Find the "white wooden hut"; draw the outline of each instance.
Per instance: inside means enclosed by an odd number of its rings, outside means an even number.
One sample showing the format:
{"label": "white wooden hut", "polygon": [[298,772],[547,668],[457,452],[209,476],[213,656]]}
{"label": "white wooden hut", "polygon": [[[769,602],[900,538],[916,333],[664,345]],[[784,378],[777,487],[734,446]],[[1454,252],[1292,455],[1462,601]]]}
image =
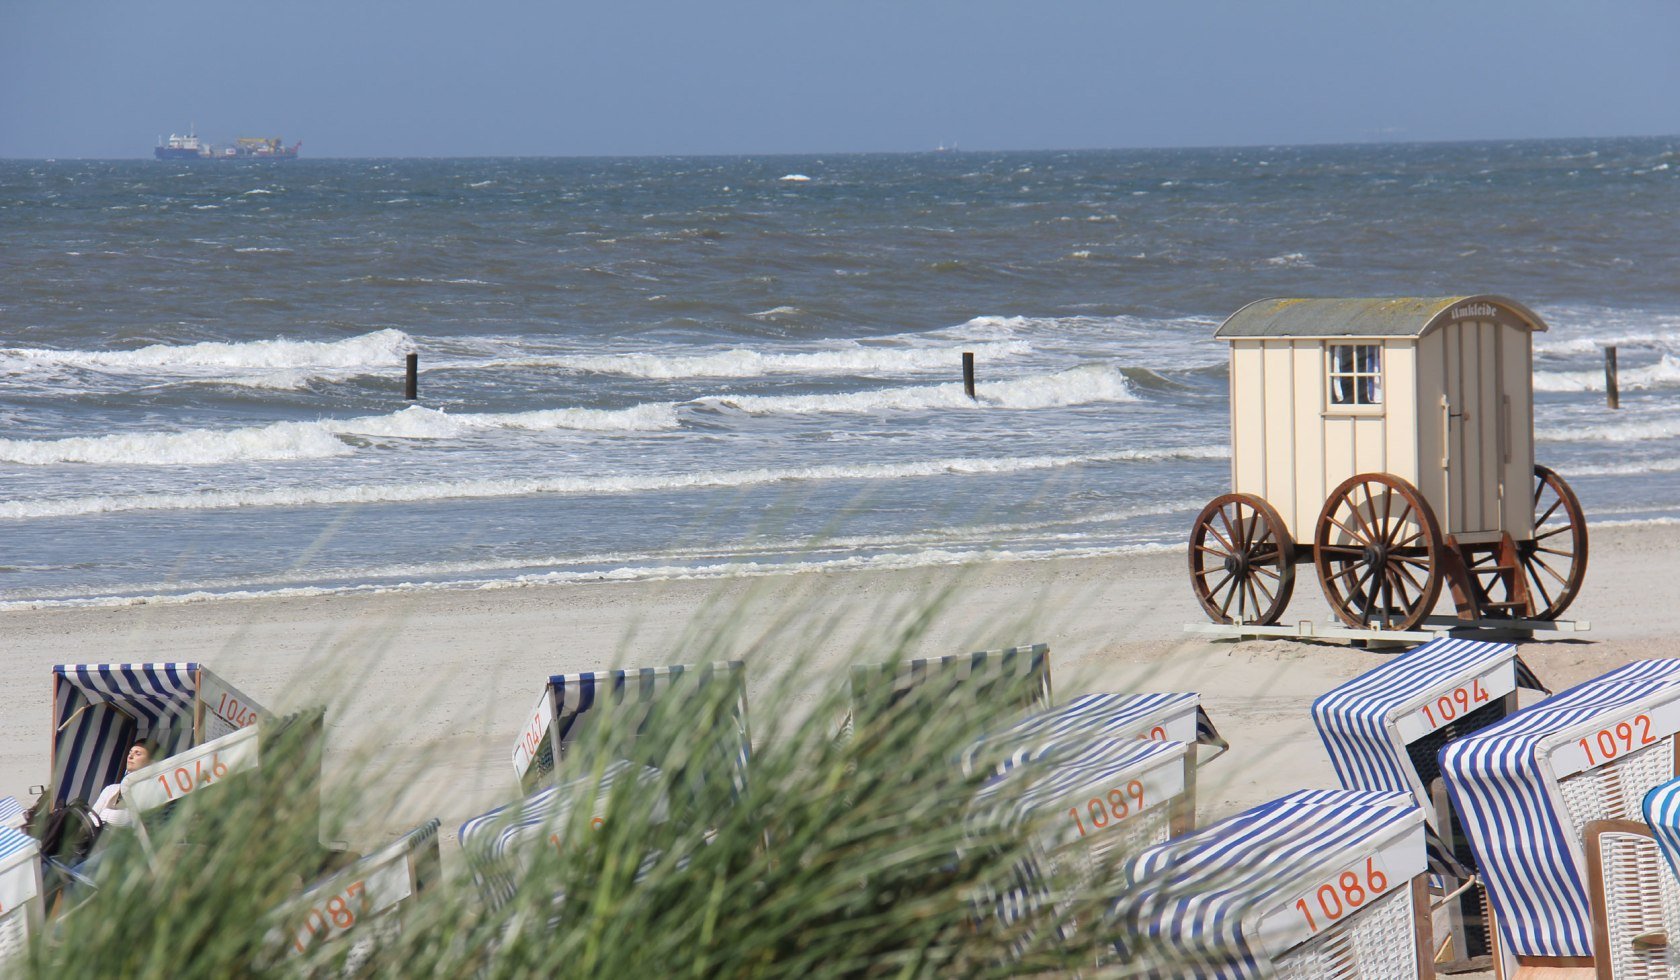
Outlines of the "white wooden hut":
{"label": "white wooden hut", "polygon": [[1297,539],[1308,539],[1330,491],[1349,476],[1369,472],[1389,473],[1414,485],[1434,511],[1442,531],[1465,541],[1497,537],[1501,530],[1518,539],[1532,536],[1532,332],[1547,330],[1541,318],[1520,303],[1498,296],[1376,299],[1271,299],[1249,304],[1227,319],[1216,334],[1230,343],[1232,490],[1256,494],[1277,509]]}
{"label": "white wooden hut", "polygon": [[[1451,586],[1462,618],[1554,618],[1573,597],[1585,568],[1586,538],[1577,500],[1557,475],[1534,464],[1532,334],[1548,328],[1534,312],[1508,297],[1474,295],[1436,298],[1269,299],[1247,305],[1228,318],[1216,333],[1230,344],[1232,493],[1216,499],[1202,512],[1192,536],[1192,576],[1199,600],[1213,619],[1228,622],[1273,622],[1289,599],[1294,561],[1315,561],[1332,607],[1350,625],[1411,629],[1428,615],[1443,582]],[[1568,533],[1569,551],[1561,561],[1535,545],[1536,539]],[[1367,526],[1392,519],[1399,523],[1371,536]],[[1537,530],[1554,517],[1566,524]]]}

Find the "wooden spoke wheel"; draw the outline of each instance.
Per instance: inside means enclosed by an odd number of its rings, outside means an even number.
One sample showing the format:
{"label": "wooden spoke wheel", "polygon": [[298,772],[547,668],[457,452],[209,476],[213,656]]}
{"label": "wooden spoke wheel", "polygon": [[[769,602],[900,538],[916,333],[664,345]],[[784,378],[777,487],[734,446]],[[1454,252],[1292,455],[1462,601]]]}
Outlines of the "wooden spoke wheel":
{"label": "wooden spoke wheel", "polygon": [[1351,627],[1402,630],[1415,628],[1434,608],[1442,588],[1444,547],[1436,518],[1415,487],[1403,480],[1385,473],[1367,473],[1346,480],[1331,492],[1319,517],[1314,538],[1314,559],[1325,597],[1339,618]]}
{"label": "wooden spoke wheel", "polygon": [[1534,514],[1534,539],[1518,543],[1518,552],[1524,572],[1533,619],[1551,620],[1563,613],[1575,597],[1584,578],[1588,560],[1588,537],[1585,519],[1578,499],[1566,482],[1547,466],[1535,465]]}
{"label": "wooden spoke wheel", "polygon": [[1269,625],[1276,622],[1290,600],[1294,585],[1294,544],[1275,509],[1260,498],[1249,494],[1233,493],[1214,498],[1198,515],[1192,529],[1189,559],[1192,587],[1203,609],[1214,622]]}

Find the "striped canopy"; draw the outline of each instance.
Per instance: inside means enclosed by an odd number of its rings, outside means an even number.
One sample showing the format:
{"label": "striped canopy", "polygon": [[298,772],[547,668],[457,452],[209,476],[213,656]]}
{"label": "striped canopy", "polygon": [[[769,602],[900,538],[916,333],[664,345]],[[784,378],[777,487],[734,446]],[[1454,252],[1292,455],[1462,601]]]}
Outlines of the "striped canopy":
{"label": "striped canopy", "polygon": [[495,908],[511,900],[525,871],[550,834],[565,832],[572,812],[580,799],[594,799],[594,818],[602,818],[614,783],[633,776],[643,786],[653,787],[657,795],[652,805],[655,820],[664,820],[667,807],[660,771],[621,760],[606,765],[598,783],[591,775],[546,788],[521,801],[503,806],[465,822],[458,831],[459,843],[482,895]]}
{"label": "striped canopy", "polygon": [[1216,747],[1222,753],[1228,746],[1199,704],[1199,695],[1192,693],[1163,694],[1090,694],[1077,697],[1065,704],[1036,713],[977,741],[962,760],[966,772],[982,765],[1004,768],[1085,746],[1099,740],[1153,739]]}
{"label": "striped canopy", "polygon": [[[1029,822],[1043,807],[1052,806],[1088,787],[1101,786],[1105,789],[1120,786],[1142,774],[1169,767],[1178,775],[1176,784],[1182,792],[1182,760],[1188,749],[1179,742],[1097,739],[1058,755],[1047,752],[1012,765],[1004,772],[992,777],[976,794],[971,807],[977,818],[1018,824]],[[1146,799],[1144,806],[1152,807],[1169,799]]]}
{"label": "striped canopy", "polygon": [[14,797],[9,797],[0,798],[0,828],[22,829],[26,808]]}
{"label": "striped canopy", "polygon": [[[1636,661],[1561,693],[1448,745],[1439,756],[1452,804],[1464,826],[1509,951],[1517,956],[1592,956],[1592,930],[1586,884],[1583,827],[1587,820],[1605,818],[1635,819],[1637,803],[1649,789],[1673,777],[1673,733],[1680,728],[1680,659]],[[1609,792],[1593,779],[1569,779],[1585,772],[1601,772],[1616,782]]]}
{"label": "striped canopy", "polygon": [[135,741],[150,740],[159,744],[155,757],[161,759],[193,744],[194,709],[200,669],[194,662],[114,665],[60,665],[54,667],[54,695],[53,782],[55,803],[76,799],[92,802],[103,787],[120,780],[128,750]]}
{"label": "striped canopy", "polygon": [[1048,708],[1052,702],[1049,648],[1045,643],[929,659],[917,659],[853,666],[849,675],[853,715],[879,697],[881,706],[891,705],[932,681],[983,699],[998,710]]}
{"label": "striped canopy", "polygon": [[1123,938],[1116,948],[1132,962],[1161,959],[1172,965],[1167,974],[1225,978],[1270,976],[1272,960],[1309,938],[1325,922],[1308,923],[1295,904],[1351,871],[1358,877],[1362,906],[1374,896],[1406,887],[1425,867],[1423,811],[1408,794],[1336,790],[1296,792],[1140,853],[1123,866],[1123,892],[1112,907]]}
{"label": "striped canopy", "polygon": [[[729,759],[716,761],[718,766],[728,769],[735,786],[743,788],[750,747],[748,731],[744,664],[738,661],[702,665],[622,669],[550,676],[511,757],[522,788],[529,791],[547,782],[574,743],[590,740],[590,727],[612,726],[612,737],[640,737],[655,706],[675,696],[724,706],[729,717],[714,720],[713,724],[728,724],[731,730],[724,736]],[[709,690],[710,684],[730,685],[720,691]],[[675,713],[682,709],[667,705]]]}
{"label": "striped canopy", "polygon": [[1433,827],[1436,819],[1426,783],[1433,780],[1438,761],[1430,750],[1426,762],[1415,763],[1409,746],[1439,732],[1450,738],[1462,736],[1467,726],[1465,716],[1481,710],[1476,719],[1485,725],[1499,720],[1504,696],[1522,687],[1549,693],[1517,654],[1515,644],[1439,638],[1415,648],[1327,692],[1312,703],[1312,716],[1343,788],[1407,792],[1417,797]]}
{"label": "striped canopy", "polygon": [[1642,806],[1644,817],[1672,873],[1680,878],[1680,777],[1664,783],[1653,789],[1645,796]]}

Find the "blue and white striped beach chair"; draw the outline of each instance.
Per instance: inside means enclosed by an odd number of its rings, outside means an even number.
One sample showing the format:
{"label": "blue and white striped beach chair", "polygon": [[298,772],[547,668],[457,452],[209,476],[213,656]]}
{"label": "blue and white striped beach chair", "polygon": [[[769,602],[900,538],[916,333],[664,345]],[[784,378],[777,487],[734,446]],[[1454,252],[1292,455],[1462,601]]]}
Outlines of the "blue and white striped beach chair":
{"label": "blue and white striped beach chair", "polygon": [[972,837],[980,838],[998,826],[1029,835],[1028,857],[1015,873],[1017,886],[995,899],[982,900],[982,907],[992,906],[1004,923],[1017,922],[1032,910],[1049,909],[1059,902],[1055,887],[1084,890],[1110,878],[1120,857],[1166,841],[1183,829],[1187,746],[1179,741],[1083,740],[1080,748],[1058,751],[1052,746],[1016,758],[994,775],[972,800],[968,822]]}
{"label": "blue and white striped beach chair", "polygon": [[1433,974],[1423,812],[1408,794],[1337,791],[1298,792],[1249,810],[1137,855],[1125,864],[1113,910],[1121,960],[1140,975],[1194,978],[1253,978],[1274,976],[1318,980],[1411,980]]}
{"label": "blue and white striped beach chair", "polygon": [[434,818],[374,853],[310,886],[287,910],[289,955],[297,955],[356,930],[391,920],[393,911],[442,880],[438,832],[440,822]]}
{"label": "blue and white striped beach chair", "polygon": [[[1126,694],[1084,694],[1064,704],[1031,715],[979,739],[962,757],[965,774],[991,768],[1000,772],[1022,764],[1042,769],[1045,764],[1057,764],[1060,757],[1081,754],[1095,745],[1147,740],[1182,745],[1188,750],[1180,754],[1182,772],[1168,820],[1168,834],[1184,833],[1195,825],[1197,763],[1214,759],[1228,748],[1194,693]],[[1210,747],[1213,751],[1198,761],[1199,747]]]}
{"label": "blue and white striped beach chair", "polygon": [[598,782],[592,774],[545,788],[516,803],[503,806],[465,822],[458,831],[459,842],[479,891],[490,908],[499,908],[512,898],[540,850],[559,846],[566,838],[567,826],[580,799],[592,802],[591,825],[598,828],[606,817],[613,786],[622,779],[636,778],[639,792],[646,792],[651,798],[643,802],[655,823],[665,820],[669,813],[663,778],[657,770],[618,760],[606,765]]}
{"label": "blue and white striped beach chair", "polygon": [[1507,967],[1590,969],[1595,949],[1588,890],[1587,829],[1595,821],[1638,821],[1641,802],[1650,790],[1675,777],[1675,733],[1680,730],[1680,660],[1639,660],[1569,689],[1445,747],[1439,757],[1451,800],[1474,852],[1497,925],[1495,952]]}
{"label": "blue and white striped beach chair", "polygon": [[31,937],[41,929],[43,918],[43,886],[38,843],[35,839],[17,830],[0,827],[0,972],[7,972],[8,966],[20,963]]}
{"label": "blue and white striped beach chair", "polygon": [[958,697],[998,713],[1000,723],[1005,723],[1052,706],[1052,697],[1049,647],[1045,643],[929,659],[918,659],[852,666],[849,677],[851,709],[842,727],[842,736],[849,736],[862,712],[888,709],[924,686],[936,685],[940,697]]}
{"label": "blue and white striped beach chair", "polygon": [[513,767],[522,791],[528,793],[568,774],[558,771],[575,745],[587,752],[606,751],[627,757],[629,745],[601,743],[601,736],[621,740],[639,735],[657,704],[675,712],[681,708],[673,699],[685,699],[724,710],[726,717],[694,720],[696,724],[725,725],[722,756],[714,764],[724,770],[737,788],[745,786],[745,773],[750,750],[744,663],[735,661],[707,665],[607,670],[550,676],[512,752]]}
{"label": "blue and white striped beach chair", "polygon": [[[1439,750],[1444,745],[1502,720],[1516,711],[1519,687],[1549,693],[1517,654],[1515,644],[1440,638],[1417,647],[1327,692],[1314,702],[1311,714],[1342,786],[1347,789],[1409,792],[1424,809],[1426,820],[1458,862],[1473,868],[1473,858],[1439,783]],[[1479,887],[1463,888],[1455,902],[1446,935],[1436,937],[1446,943],[1445,962],[1462,963],[1491,954],[1491,938]],[[1442,880],[1443,893],[1461,890],[1457,879]]]}
{"label": "blue and white striped beach chair", "polygon": [[53,668],[54,733],[52,743],[53,799],[56,804],[75,799],[93,801],[102,788],[121,779],[128,750],[135,741],[148,740],[158,744],[153,758],[173,755],[189,747],[254,723],[267,712],[210,671],[193,662],[102,665],[60,665]]}

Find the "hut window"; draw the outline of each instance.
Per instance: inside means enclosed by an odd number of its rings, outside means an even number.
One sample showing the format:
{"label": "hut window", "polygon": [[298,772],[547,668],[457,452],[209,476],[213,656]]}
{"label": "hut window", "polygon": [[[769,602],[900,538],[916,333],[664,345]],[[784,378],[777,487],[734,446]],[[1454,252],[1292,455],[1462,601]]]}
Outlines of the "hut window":
{"label": "hut window", "polygon": [[1329,404],[1337,406],[1372,406],[1382,404],[1382,371],[1381,344],[1335,344],[1328,347]]}

